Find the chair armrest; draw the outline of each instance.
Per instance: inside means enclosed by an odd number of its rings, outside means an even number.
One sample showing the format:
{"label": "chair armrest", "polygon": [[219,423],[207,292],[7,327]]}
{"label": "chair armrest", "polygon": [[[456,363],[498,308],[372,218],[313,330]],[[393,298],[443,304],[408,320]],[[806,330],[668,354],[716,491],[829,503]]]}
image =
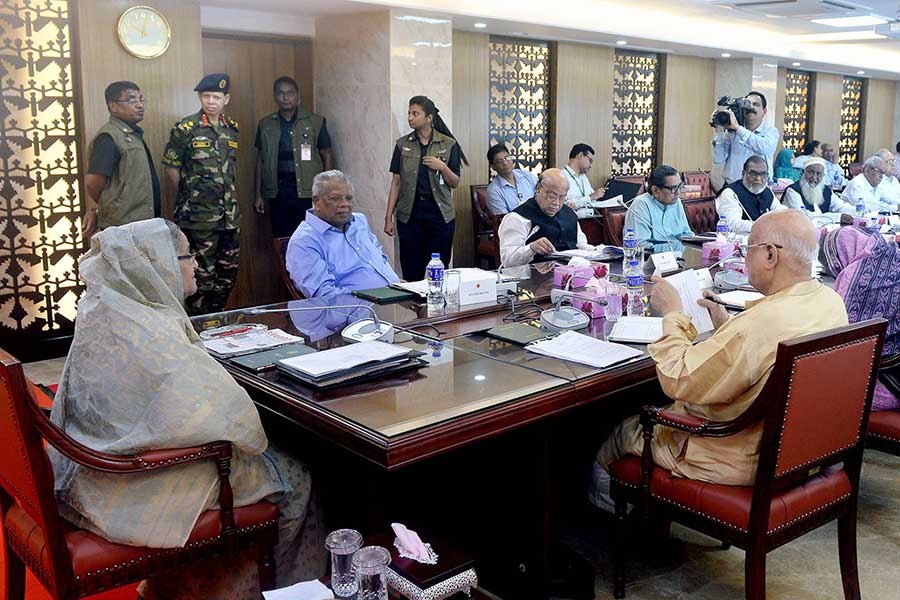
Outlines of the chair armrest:
{"label": "chair armrest", "polygon": [[641,421],[642,425],[657,424],[687,432],[702,435],[705,429],[711,423],[708,420],[674,411],[652,406],[644,406],[641,410]]}
{"label": "chair armrest", "polygon": [[900,365],[900,353],[889,356],[883,357],[878,368],[883,369],[893,368]]}

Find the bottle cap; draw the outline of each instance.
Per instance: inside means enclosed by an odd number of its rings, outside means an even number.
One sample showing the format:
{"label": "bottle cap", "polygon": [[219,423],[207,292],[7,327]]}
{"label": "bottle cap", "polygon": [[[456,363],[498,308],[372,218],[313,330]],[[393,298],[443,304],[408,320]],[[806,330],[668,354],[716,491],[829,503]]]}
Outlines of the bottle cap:
{"label": "bottle cap", "polygon": [[431,256],[432,259],[439,259],[440,257],[440,253],[432,253]]}
{"label": "bottle cap", "polygon": [[638,262],[635,260],[633,260],[629,262],[629,266],[636,267],[638,266]]}

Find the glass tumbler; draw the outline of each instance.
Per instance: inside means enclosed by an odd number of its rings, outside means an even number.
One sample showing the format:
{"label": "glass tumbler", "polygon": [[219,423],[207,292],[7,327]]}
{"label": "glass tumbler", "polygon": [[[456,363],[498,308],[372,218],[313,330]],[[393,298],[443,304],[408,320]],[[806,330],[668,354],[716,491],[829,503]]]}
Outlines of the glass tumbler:
{"label": "glass tumbler", "polygon": [[604,307],[604,317],[609,322],[615,322],[623,315],[623,289],[619,286],[615,284],[608,284],[605,297],[606,303]]}
{"label": "glass tumbler", "polygon": [[460,292],[461,272],[457,270],[447,270],[444,274],[444,282],[445,312],[448,313],[458,312],[460,307]]}
{"label": "glass tumbler", "polygon": [[357,589],[357,600],[388,600],[388,594],[386,576],[386,569],[391,560],[390,553],[385,548],[378,546],[368,546],[359,550],[353,557],[353,567],[356,573]]}
{"label": "glass tumbler", "polygon": [[325,545],[331,554],[331,586],[336,598],[351,598],[357,591],[357,582],[352,559],[355,553],[360,549],[362,542],[362,536],[358,531],[351,529],[340,529],[330,533],[326,538]]}

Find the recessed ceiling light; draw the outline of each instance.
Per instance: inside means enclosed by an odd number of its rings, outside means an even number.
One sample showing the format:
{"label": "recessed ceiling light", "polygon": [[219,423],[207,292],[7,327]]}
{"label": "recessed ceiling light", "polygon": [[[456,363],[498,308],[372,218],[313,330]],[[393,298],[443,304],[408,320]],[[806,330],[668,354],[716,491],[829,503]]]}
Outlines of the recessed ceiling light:
{"label": "recessed ceiling light", "polygon": [[873,15],[867,15],[863,16],[858,16],[816,19],[810,20],[815,23],[833,27],[860,27],[878,25],[887,23],[889,20]]}
{"label": "recessed ceiling light", "polygon": [[617,40],[616,43],[618,45],[623,46],[628,44],[629,43],[625,40]]}
{"label": "recessed ceiling light", "polygon": [[729,53],[721,53],[721,57],[726,58],[732,57],[731,56],[731,54]]}
{"label": "recessed ceiling light", "polygon": [[832,32],[830,33],[801,35],[796,37],[802,42],[829,42],[858,41],[884,39],[886,36],[877,33],[871,30],[860,30],[856,31]]}
{"label": "recessed ceiling light", "polygon": [[475,24],[474,22],[474,27],[477,28],[482,29],[487,27],[487,24],[482,22],[476,22]]}
{"label": "recessed ceiling light", "polygon": [[801,63],[799,62],[794,62],[793,61],[792,66],[796,67],[801,66]]}
{"label": "recessed ceiling light", "polygon": [[858,75],[864,75],[865,73],[865,71],[863,70],[859,70],[855,73]]}

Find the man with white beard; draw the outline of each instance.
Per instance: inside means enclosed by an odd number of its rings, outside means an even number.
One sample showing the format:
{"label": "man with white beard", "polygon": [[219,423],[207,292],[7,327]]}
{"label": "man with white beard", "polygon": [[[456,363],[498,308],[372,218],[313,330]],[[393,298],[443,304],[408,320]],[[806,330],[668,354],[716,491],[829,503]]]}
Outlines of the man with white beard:
{"label": "man with white beard", "polygon": [[804,209],[812,213],[819,214],[834,212],[839,212],[836,207],[832,207],[832,190],[825,182],[826,161],[822,158],[810,156],[807,160],[800,179],[786,189],[783,198],[783,203],[787,208],[798,209]]}
{"label": "man with white beard", "polygon": [[749,233],[753,223],[764,213],[784,208],[767,186],[768,176],[767,162],[763,157],[754,155],[748,158],[743,165],[742,178],[726,186],[715,201],[717,214],[726,218],[732,231],[739,234],[745,234]]}

